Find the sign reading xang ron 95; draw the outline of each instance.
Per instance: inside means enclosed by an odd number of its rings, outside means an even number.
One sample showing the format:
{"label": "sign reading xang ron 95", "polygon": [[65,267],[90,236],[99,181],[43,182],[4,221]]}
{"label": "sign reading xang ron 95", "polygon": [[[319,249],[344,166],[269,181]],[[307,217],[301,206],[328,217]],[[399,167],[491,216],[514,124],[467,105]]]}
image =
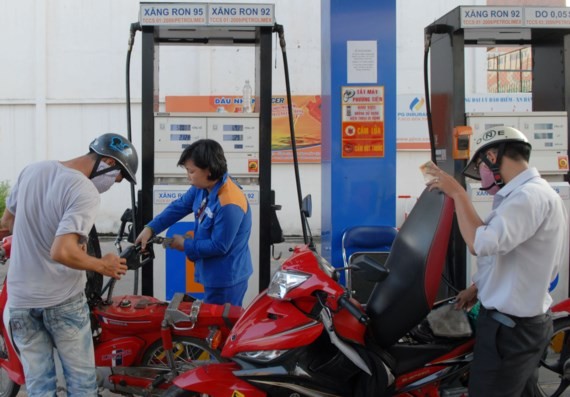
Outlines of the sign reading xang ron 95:
{"label": "sign reading xang ron 95", "polygon": [[275,22],[274,8],[274,4],[249,4],[233,3],[231,4],[219,3],[212,4],[208,3],[141,3],[140,8],[139,22],[142,26],[159,25],[196,26],[273,26]]}
{"label": "sign reading xang ron 95", "polygon": [[384,123],[384,86],[346,86],[342,88],[342,158],[384,157],[385,146]]}

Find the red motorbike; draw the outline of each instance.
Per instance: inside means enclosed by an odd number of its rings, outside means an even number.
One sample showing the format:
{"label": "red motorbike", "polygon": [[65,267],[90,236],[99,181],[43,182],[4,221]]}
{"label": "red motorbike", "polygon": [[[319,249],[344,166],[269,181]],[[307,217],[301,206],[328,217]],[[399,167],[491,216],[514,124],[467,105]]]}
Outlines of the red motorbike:
{"label": "red motorbike", "polygon": [[[436,303],[451,230],[454,208],[453,201],[439,192],[425,190],[393,242],[390,254],[384,267],[365,256],[354,263],[351,270],[376,283],[366,305],[358,303],[338,281],[338,271],[308,246],[299,246],[275,274],[268,288],[253,301],[233,328],[221,354],[228,362],[201,365],[176,377],[165,397],[210,396],[389,396],[466,396],[470,364],[472,360],[474,341],[473,336],[453,337],[436,336],[426,319],[432,309],[448,304],[450,299]],[[560,395],[570,381],[570,342],[567,337],[570,326],[570,299],[553,307],[555,335],[543,361],[537,386],[549,395]],[[558,391],[550,390],[549,375]]]}
{"label": "red motorbike", "polygon": [[[158,300],[153,297],[136,295],[112,296],[113,288],[116,280],[112,279],[103,290],[93,286],[97,277],[90,274],[86,291],[90,307],[99,386],[117,393],[145,395],[159,395],[168,387],[171,378],[203,361],[220,362],[220,346],[229,334],[231,327],[244,311],[238,306],[206,304],[181,293],[175,294],[170,303]],[[5,310],[8,292],[4,281],[0,295],[0,309],[4,316],[0,318],[0,397],[14,397],[25,382],[22,366],[11,339],[8,319],[9,311]],[[141,252],[140,247],[132,245],[122,252],[121,256],[127,259],[127,265],[130,270],[138,269],[152,259],[152,251]],[[4,264],[10,256],[12,236],[2,239],[0,250],[0,263]],[[87,251],[100,251],[97,239],[94,247],[90,246]],[[105,300],[100,296],[108,289]],[[90,245],[95,241],[90,235]]]}

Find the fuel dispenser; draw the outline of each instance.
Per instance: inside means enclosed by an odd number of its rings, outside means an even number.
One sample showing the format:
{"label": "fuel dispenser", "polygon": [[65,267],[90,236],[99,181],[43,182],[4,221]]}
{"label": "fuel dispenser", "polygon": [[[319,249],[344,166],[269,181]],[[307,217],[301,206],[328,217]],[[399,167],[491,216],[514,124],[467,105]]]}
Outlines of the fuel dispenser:
{"label": "fuel dispenser", "polygon": [[[141,3],[139,20],[142,30],[142,190],[139,194],[141,226],[147,223],[190,187],[185,172],[176,165],[182,150],[196,140],[207,138],[217,140],[223,147],[228,164],[228,171],[242,186],[251,206],[253,223],[250,242],[254,270],[244,302],[249,302],[260,290],[268,285],[270,273],[270,223],[272,207],[271,196],[271,36],[275,22],[274,4]],[[160,63],[159,52],[160,45],[197,46],[255,46],[255,73],[254,86],[255,110],[251,113],[161,113],[159,106],[158,68]],[[142,275],[142,293],[169,300],[174,292],[189,292],[198,297],[203,290],[193,279],[193,263],[187,260],[181,251],[156,249],[153,266],[144,267]],[[192,214],[166,230],[165,235],[184,234],[193,229],[194,218]]]}
{"label": "fuel dispenser", "polygon": [[[461,172],[469,156],[457,150],[461,140],[456,127],[469,125],[475,135],[480,131],[498,125],[508,125],[516,127],[526,134],[533,146],[531,165],[535,166],[560,194],[568,207],[568,110],[570,106],[570,37],[570,8],[537,6],[459,6],[425,28],[426,55],[425,60],[426,92],[428,110],[428,121],[432,146],[432,156],[441,168],[452,175],[468,189],[480,214],[490,210],[489,198],[480,192],[475,181],[466,181]],[[530,46],[532,53],[532,112],[524,114],[465,114],[465,47],[482,47]],[[455,224],[445,272],[452,285],[459,289],[465,288],[473,270],[470,256]],[[553,294],[556,301],[568,297],[568,265],[560,273],[558,290],[554,290]]]}

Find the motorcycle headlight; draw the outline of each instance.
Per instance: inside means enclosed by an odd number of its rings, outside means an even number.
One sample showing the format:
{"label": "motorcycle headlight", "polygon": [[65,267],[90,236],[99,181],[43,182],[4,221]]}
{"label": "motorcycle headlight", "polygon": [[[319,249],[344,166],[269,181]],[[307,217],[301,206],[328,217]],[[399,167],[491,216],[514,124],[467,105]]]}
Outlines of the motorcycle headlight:
{"label": "motorcycle headlight", "polygon": [[258,351],[242,352],[237,354],[238,357],[249,360],[261,362],[265,363],[273,360],[279,357],[289,350],[268,350],[266,351]]}
{"label": "motorcycle headlight", "polygon": [[267,294],[271,297],[275,299],[284,299],[288,292],[297,287],[310,278],[310,275],[305,273],[299,272],[286,271],[278,270],[274,275],[269,286]]}

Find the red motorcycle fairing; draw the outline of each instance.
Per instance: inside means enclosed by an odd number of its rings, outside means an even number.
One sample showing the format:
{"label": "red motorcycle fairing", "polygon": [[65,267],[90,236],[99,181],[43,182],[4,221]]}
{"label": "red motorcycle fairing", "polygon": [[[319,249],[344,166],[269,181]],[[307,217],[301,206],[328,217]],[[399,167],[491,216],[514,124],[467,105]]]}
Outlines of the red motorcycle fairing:
{"label": "red motorcycle fairing", "polygon": [[128,366],[134,365],[139,359],[138,354],[142,352],[145,345],[145,341],[136,337],[132,336],[123,338],[115,339],[104,342],[97,345],[95,351],[95,358],[96,366],[105,367]]}
{"label": "red motorcycle fairing", "polygon": [[449,367],[454,360],[461,360],[466,355],[472,352],[475,340],[471,337],[469,340],[450,351],[446,354],[441,356],[421,367],[410,372],[400,375],[396,379],[396,391],[397,391],[419,380],[427,378],[429,376]]}
{"label": "red motorcycle fairing", "polygon": [[316,257],[314,252],[305,245],[296,246],[292,256],[282,263],[281,270],[290,271],[296,271],[310,275],[310,278],[297,287],[287,293],[287,300],[294,300],[298,298],[302,298],[313,295],[317,291],[325,292],[327,296],[331,299],[329,303],[333,306],[334,311],[337,307],[336,297],[337,298],[344,294],[343,287],[336,282],[331,282],[331,277],[322,270]]}
{"label": "red motorcycle fairing", "polygon": [[[365,338],[366,326],[360,322],[346,309],[343,308],[333,316],[332,320],[336,333],[344,339],[364,346]],[[361,304],[356,300],[351,298],[351,302],[361,309]]]}
{"label": "red motorcycle fairing", "polygon": [[102,328],[110,333],[101,333],[109,339],[116,337],[114,335],[132,335],[137,333],[137,329],[142,332],[146,332],[150,329],[160,330],[161,324],[167,304],[153,297],[143,296],[126,295],[113,298],[112,304],[108,305],[103,302],[93,309],[93,312],[97,318]]}
{"label": "red motorcycle fairing", "polygon": [[567,312],[570,313],[570,299],[566,299],[552,306],[551,311],[555,313],[563,312]]}
{"label": "red motorcycle fairing", "polygon": [[229,363],[222,363],[211,365],[206,365],[184,373],[177,377],[173,382],[174,385],[183,390],[190,390],[206,394],[213,397],[230,397],[234,396],[259,397],[263,397],[267,394],[252,385],[236,377],[233,372],[237,370],[242,369],[235,363],[231,362]]}
{"label": "red motorcycle fairing", "polygon": [[309,318],[306,313],[301,312],[294,304],[288,301],[275,300],[267,296],[266,292],[262,292],[254,304],[250,305],[247,311],[247,316],[243,316],[232,329],[222,351],[222,356],[228,358],[232,357],[238,353],[248,351],[271,350],[285,350],[307,345],[315,341],[323,330],[322,323]]}
{"label": "red motorcycle fairing", "polygon": [[[151,343],[160,338],[160,329],[168,304],[153,297],[146,296],[126,295],[113,298],[111,305],[103,303],[92,309],[94,314],[98,320],[101,327],[104,331],[98,338],[98,343],[113,339],[119,336],[142,335],[147,342]],[[182,329],[192,329],[192,336],[198,338],[205,338],[210,334],[209,326],[216,325],[222,328],[224,336],[226,338],[229,327],[236,322],[243,312],[243,308],[238,306],[210,304],[202,303],[199,310],[197,320],[199,327],[190,322],[180,322],[175,325]],[[177,309],[188,315],[192,309],[192,302],[182,301]],[[186,335],[182,330],[179,334]],[[178,331],[174,331],[175,336]]]}
{"label": "red motorcycle fairing", "polygon": [[[7,358],[0,358],[0,365],[7,373],[9,378],[19,385],[23,385],[26,382],[23,374],[23,369],[20,360],[10,360],[10,357],[18,357],[14,347],[9,333],[4,323],[3,313],[0,313],[0,324],[2,328],[1,331],[6,348]],[[7,293],[7,289],[5,283],[3,288],[1,288],[0,297],[0,306],[6,309]],[[9,243],[6,251],[9,252],[11,241],[11,236],[4,239],[5,240],[9,239]],[[6,250],[6,245],[4,247]]]}

